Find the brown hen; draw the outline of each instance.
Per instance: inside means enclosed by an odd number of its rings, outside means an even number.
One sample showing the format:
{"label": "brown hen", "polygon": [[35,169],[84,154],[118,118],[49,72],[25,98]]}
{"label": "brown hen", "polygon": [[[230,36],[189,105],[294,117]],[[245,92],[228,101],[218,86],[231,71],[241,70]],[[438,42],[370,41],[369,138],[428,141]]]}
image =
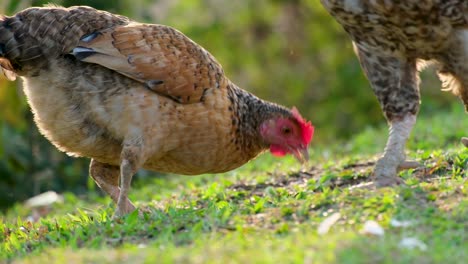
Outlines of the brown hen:
{"label": "brown hen", "polygon": [[[397,177],[397,169],[419,166],[414,162],[405,161],[405,144],[416,121],[416,116],[419,110],[420,100],[418,71],[429,62],[435,63],[439,68],[439,76],[446,88],[460,97],[468,111],[468,0],[407,0],[403,1],[389,0],[321,0],[322,4],[352,38],[358,58],[387,119],[389,124],[389,135],[383,157],[379,159],[374,170],[374,175],[378,186],[386,186],[400,183],[401,179]],[[464,138],[462,142],[468,147],[468,139]]]}
{"label": "brown hen", "polygon": [[168,26],[136,23],[125,17],[87,7],[47,7],[26,9],[11,17],[0,18],[0,63],[7,77],[11,79],[18,75],[24,82],[24,90],[33,112],[35,121],[41,132],[59,149],[71,155],[91,158],[90,174],[99,186],[117,203],[116,216],[120,216],[135,209],[128,197],[132,177],[138,169],[143,168],[156,171],[190,175],[196,174],[225,172],[241,166],[268,148],[275,155],[280,156],[290,153],[300,160],[308,159],[307,149],[313,134],[313,127],[301,117],[297,111],[264,101],[239,88],[225,76],[222,68],[212,55],[178,31]]}

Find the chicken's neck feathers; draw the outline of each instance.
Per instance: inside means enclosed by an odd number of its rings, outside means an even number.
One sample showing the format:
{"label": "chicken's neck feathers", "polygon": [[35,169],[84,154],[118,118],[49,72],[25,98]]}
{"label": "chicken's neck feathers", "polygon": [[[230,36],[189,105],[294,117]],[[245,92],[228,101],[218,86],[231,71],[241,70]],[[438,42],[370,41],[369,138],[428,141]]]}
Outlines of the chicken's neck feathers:
{"label": "chicken's neck feathers", "polygon": [[229,83],[228,88],[228,96],[232,106],[233,110],[232,120],[235,125],[235,135],[237,144],[246,152],[258,149],[265,149],[269,147],[268,143],[264,140],[260,134],[260,127],[263,122],[278,117],[291,117],[291,113],[289,109],[273,103],[265,101],[246,91],[238,87],[234,83]]}

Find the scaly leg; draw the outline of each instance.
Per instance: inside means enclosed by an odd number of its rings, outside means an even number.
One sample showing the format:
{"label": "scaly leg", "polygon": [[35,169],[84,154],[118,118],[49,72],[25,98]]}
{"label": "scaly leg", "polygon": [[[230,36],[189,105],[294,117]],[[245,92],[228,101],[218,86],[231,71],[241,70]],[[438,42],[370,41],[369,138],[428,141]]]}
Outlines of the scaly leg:
{"label": "scaly leg", "polygon": [[378,160],[374,169],[374,174],[377,187],[378,186],[388,186],[402,183],[402,179],[396,176],[399,169],[407,169],[417,167],[420,165],[416,162],[406,161],[405,149],[405,145],[412,129],[416,121],[416,115],[406,115],[403,119],[390,121],[389,136],[382,158]]}
{"label": "scaly leg", "polygon": [[383,156],[379,159],[374,169],[375,184],[379,187],[393,185],[401,183],[401,179],[397,177],[397,170],[418,167],[419,163],[406,161],[405,151],[405,144],[416,121],[416,116],[419,110],[419,83],[416,66],[416,62],[413,60],[400,59],[395,57],[382,55],[376,50],[369,51],[364,47],[355,44],[355,49],[360,61],[362,67],[378,99],[389,125],[389,136]]}
{"label": "scaly leg", "polygon": [[118,196],[117,203],[117,207],[115,212],[114,217],[120,217],[129,213],[133,211],[135,208],[127,203],[128,199],[128,194],[130,189],[132,177],[136,173],[139,168],[141,160],[142,144],[141,140],[131,140],[124,143],[123,149],[121,154],[120,177],[120,192]]}
{"label": "scaly leg", "polygon": [[[90,174],[98,186],[106,193],[110,196],[115,203],[117,203],[120,191],[119,187],[118,187],[120,171],[119,167],[102,163],[92,159],[90,165]],[[127,208],[131,211],[135,209],[135,207],[128,198],[125,201],[125,208]]]}

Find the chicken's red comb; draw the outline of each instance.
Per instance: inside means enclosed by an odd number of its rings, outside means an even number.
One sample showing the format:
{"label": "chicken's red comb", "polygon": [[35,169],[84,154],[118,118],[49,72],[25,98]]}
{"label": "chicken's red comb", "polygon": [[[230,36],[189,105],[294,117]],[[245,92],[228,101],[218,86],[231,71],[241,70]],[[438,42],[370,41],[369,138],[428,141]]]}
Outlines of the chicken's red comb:
{"label": "chicken's red comb", "polygon": [[312,126],[311,122],[306,120],[301,116],[296,107],[293,107],[291,111],[294,118],[296,119],[299,124],[301,128],[302,135],[302,139],[303,143],[307,146],[311,141],[313,137],[314,133],[314,126]]}

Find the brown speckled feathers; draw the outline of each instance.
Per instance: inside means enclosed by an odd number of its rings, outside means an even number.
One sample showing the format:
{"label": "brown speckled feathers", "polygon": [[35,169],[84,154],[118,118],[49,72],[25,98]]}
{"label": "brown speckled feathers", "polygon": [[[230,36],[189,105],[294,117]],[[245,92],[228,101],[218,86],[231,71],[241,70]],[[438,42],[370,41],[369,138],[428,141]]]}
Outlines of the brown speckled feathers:
{"label": "brown speckled feathers", "polygon": [[[460,88],[460,82],[466,81],[466,75],[463,69],[466,63],[465,55],[460,53],[466,50],[468,23],[468,0],[419,0],[397,1],[387,0],[383,1],[363,0],[321,0],[324,6],[336,20],[340,23],[350,36],[358,49],[360,58],[364,56],[369,58],[373,55],[381,54],[380,58],[373,59],[374,63],[369,60],[362,61],[364,67],[369,63],[369,67],[385,67],[385,61],[389,62],[394,58],[415,60],[419,59],[438,62],[440,69],[440,76],[446,87],[457,95],[459,95],[468,106],[468,89]],[[376,92],[380,100],[384,101],[383,94]],[[417,107],[413,105],[411,111],[415,113]],[[409,93],[410,98],[415,96]],[[400,98],[405,100],[405,95]],[[389,111],[385,114],[392,115]]]}
{"label": "brown speckled feathers", "polygon": [[468,111],[468,0],[409,0],[405,1],[387,0],[321,0],[322,4],[333,17],[339,22],[350,36],[363,69],[390,125],[390,133],[384,155],[378,162],[374,171],[378,185],[391,185],[400,179],[396,176],[398,167],[408,167],[405,161],[404,146],[416,119],[420,104],[419,81],[418,71],[429,62],[437,65],[439,76],[445,88],[461,98]]}
{"label": "brown speckled feathers", "polygon": [[86,53],[86,49],[94,51],[94,56],[84,57],[82,61],[99,64],[143,83],[152,90],[170,97],[182,103],[192,103],[201,101],[209,89],[226,85],[222,68],[208,52],[176,30],[167,26],[135,23],[103,30],[83,38],[78,45],[84,49],[85,56],[92,53]]}
{"label": "brown speckled feathers", "polygon": [[[0,54],[3,59],[7,58],[13,65],[15,72],[27,74],[35,74],[38,70],[37,68],[47,63],[46,57],[51,57],[55,58],[68,53],[76,46],[81,36],[91,31],[129,23],[128,18],[93,9],[91,7],[80,7],[67,9],[61,8],[33,8],[27,9],[19,13],[12,17],[6,17],[2,18],[2,23],[0,39],[1,47]],[[7,69],[11,67],[4,67]]]}

